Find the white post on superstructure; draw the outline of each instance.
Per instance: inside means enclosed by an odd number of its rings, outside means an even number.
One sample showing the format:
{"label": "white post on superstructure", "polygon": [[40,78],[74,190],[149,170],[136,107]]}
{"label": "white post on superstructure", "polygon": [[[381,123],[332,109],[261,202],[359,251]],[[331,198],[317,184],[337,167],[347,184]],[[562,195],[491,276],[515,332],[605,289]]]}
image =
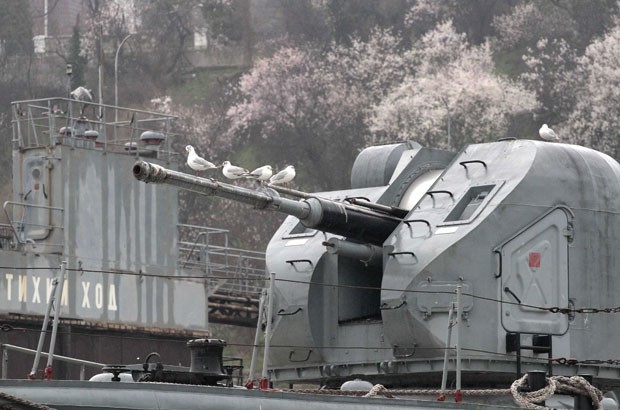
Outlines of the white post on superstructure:
{"label": "white post on superstructure", "polygon": [[271,334],[271,326],[273,310],[273,297],[275,281],[275,273],[271,271],[269,279],[268,303],[266,323],[265,338],[262,378],[267,378],[267,368],[269,360],[269,354]]}
{"label": "white post on superstructure", "polygon": [[114,67],[114,86],[115,98],[114,102],[115,108],[115,126],[114,128],[116,133],[118,118],[118,59],[121,48],[126,41],[130,38],[132,34],[128,34],[128,35],[124,37],[118,46],[115,54]]}
{"label": "white post on superstructure", "polygon": [[103,98],[104,76],[104,66],[103,33],[103,29],[101,25],[99,25],[98,30],[99,53],[98,60],[98,76],[99,112],[99,119],[103,119]]}
{"label": "white post on superstructure", "polygon": [[1,379],[8,379],[8,359],[9,361],[8,354],[8,350],[4,345],[0,345],[1,350],[2,354],[2,374]]}
{"label": "white post on superstructure", "polygon": [[442,377],[441,388],[442,393],[445,391],[447,382],[448,364],[448,357],[451,344],[451,339],[453,323],[452,322],[453,317],[455,308],[455,304],[453,301],[449,310],[448,321],[448,332],[445,350],[444,353],[444,360]]}
{"label": "white post on superstructure", "polygon": [[55,290],[55,295],[54,299],[55,304],[54,309],[54,317],[51,337],[48,355],[47,365],[46,376],[51,376],[51,370],[53,359],[58,326],[59,325],[60,317],[61,301],[64,284],[66,269],[67,261],[61,261],[60,277],[58,279],[58,285]]}
{"label": "white post on superstructure", "polygon": [[248,375],[249,381],[254,381],[254,374],[256,369],[256,365],[258,353],[259,342],[262,319],[264,316],[263,312],[264,308],[265,301],[267,298],[267,290],[263,289],[260,297],[258,314],[257,323],[254,341],[252,352],[251,362]]}
{"label": "white post on superstructure", "polygon": [[33,379],[35,378],[40,359],[44,341],[49,321],[51,310],[54,303],[56,290],[58,285],[58,278],[54,278],[52,282],[52,289],[49,297],[48,304],[42,327],[34,360],[32,369],[28,376],[29,379]]}

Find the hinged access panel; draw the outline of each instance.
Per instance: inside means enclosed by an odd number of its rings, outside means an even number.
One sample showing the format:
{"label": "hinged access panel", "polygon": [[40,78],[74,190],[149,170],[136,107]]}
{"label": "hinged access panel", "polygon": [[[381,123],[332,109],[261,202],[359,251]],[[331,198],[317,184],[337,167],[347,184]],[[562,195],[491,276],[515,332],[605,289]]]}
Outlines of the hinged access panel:
{"label": "hinged access panel", "polygon": [[564,334],[568,329],[568,317],[537,308],[568,307],[569,272],[568,265],[568,243],[572,238],[565,233],[572,232],[568,211],[557,207],[522,230],[495,250],[501,254],[500,292],[502,303],[501,314],[503,327],[509,332],[550,334],[557,335]]}

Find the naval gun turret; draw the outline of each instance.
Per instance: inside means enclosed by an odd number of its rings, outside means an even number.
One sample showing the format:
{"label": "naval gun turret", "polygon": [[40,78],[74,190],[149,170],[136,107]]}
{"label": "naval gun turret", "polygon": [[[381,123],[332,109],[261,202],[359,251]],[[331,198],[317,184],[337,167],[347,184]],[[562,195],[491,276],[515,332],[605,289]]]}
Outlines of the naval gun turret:
{"label": "naval gun turret", "polygon": [[[370,381],[388,386],[439,386],[446,349],[449,371],[455,370],[454,336],[449,344],[453,321],[458,321],[464,386],[509,385],[519,373],[540,369],[562,375],[589,373],[606,383],[620,384],[620,375],[614,366],[620,336],[620,315],[608,314],[620,305],[617,296],[620,285],[618,250],[620,239],[620,165],[605,154],[579,146],[526,140],[509,140],[468,146],[458,153],[425,148],[415,143],[394,144],[367,148],[360,153],[352,168],[351,189],[300,195],[290,200],[269,189],[253,190],[168,170],[145,162],[135,163],[134,174],[141,181],[170,184],[201,193],[244,202],[260,209],[283,212],[289,215],[271,239],[266,252],[267,270],[276,274],[269,369],[271,380],[293,383],[316,381],[335,385],[362,375]],[[451,320],[455,290],[461,289],[460,317]],[[562,358],[571,358],[572,367]]]}

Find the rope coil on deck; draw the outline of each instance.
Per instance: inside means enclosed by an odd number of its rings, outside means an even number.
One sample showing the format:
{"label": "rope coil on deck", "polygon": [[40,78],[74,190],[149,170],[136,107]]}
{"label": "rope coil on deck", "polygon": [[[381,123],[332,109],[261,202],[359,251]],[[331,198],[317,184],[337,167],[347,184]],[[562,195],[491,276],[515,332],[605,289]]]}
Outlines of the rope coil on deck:
{"label": "rope coil on deck", "polygon": [[[0,391],[0,401],[2,399],[21,406],[25,406],[29,408],[40,410],[55,410],[57,409],[41,404],[25,399],[6,393]],[[0,407],[4,406],[0,402]]]}
{"label": "rope coil on deck", "polygon": [[[581,376],[554,376],[546,378],[547,386],[542,389],[533,392],[519,391],[528,386],[528,377],[527,373],[523,377],[513,382],[510,389],[482,389],[462,390],[458,392],[464,396],[512,395],[516,403],[525,408],[537,410],[556,410],[556,409],[535,404],[544,401],[556,393],[565,393],[591,397],[594,409],[601,410],[602,392]],[[457,394],[457,390],[424,389],[408,390],[388,389],[380,384],[375,384],[370,391],[308,390],[298,390],[294,389],[286,391],[299,393],[350,396],[375,397],[380,396],[392,398],[396,396],[408,396]]]}
{"label": "rope coil on deck", "polygon": [[528,375],[527,374],[513,383],[510,389],[514,399],[519,405],[528,409],[545,410],[554,410],[553,408],[537,405],[536,403],[544,401],[555,393],[568,393],[587,396],[591,398],[595,410],[601,409],[601,402],[603,398],[602,392],[581,376],[573,376],[569,377],[563,376],[554,376],[544,379],[548,382],[546,387],[537,391],[529,392],[518,391],[519,389],[527,386]]}

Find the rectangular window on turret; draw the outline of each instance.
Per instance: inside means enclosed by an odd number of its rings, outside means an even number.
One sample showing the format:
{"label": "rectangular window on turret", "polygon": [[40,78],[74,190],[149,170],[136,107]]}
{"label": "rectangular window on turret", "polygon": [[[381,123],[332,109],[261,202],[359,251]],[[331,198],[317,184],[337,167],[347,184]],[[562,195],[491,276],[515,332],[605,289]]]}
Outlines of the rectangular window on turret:
{"label": "rectangular window on turret", "polygon": [[450,212],[442,225],[459,224],[469,223],[477,217],[497,191],[502,184],[489,184],[470,187],[467,192],[463,195]]}

